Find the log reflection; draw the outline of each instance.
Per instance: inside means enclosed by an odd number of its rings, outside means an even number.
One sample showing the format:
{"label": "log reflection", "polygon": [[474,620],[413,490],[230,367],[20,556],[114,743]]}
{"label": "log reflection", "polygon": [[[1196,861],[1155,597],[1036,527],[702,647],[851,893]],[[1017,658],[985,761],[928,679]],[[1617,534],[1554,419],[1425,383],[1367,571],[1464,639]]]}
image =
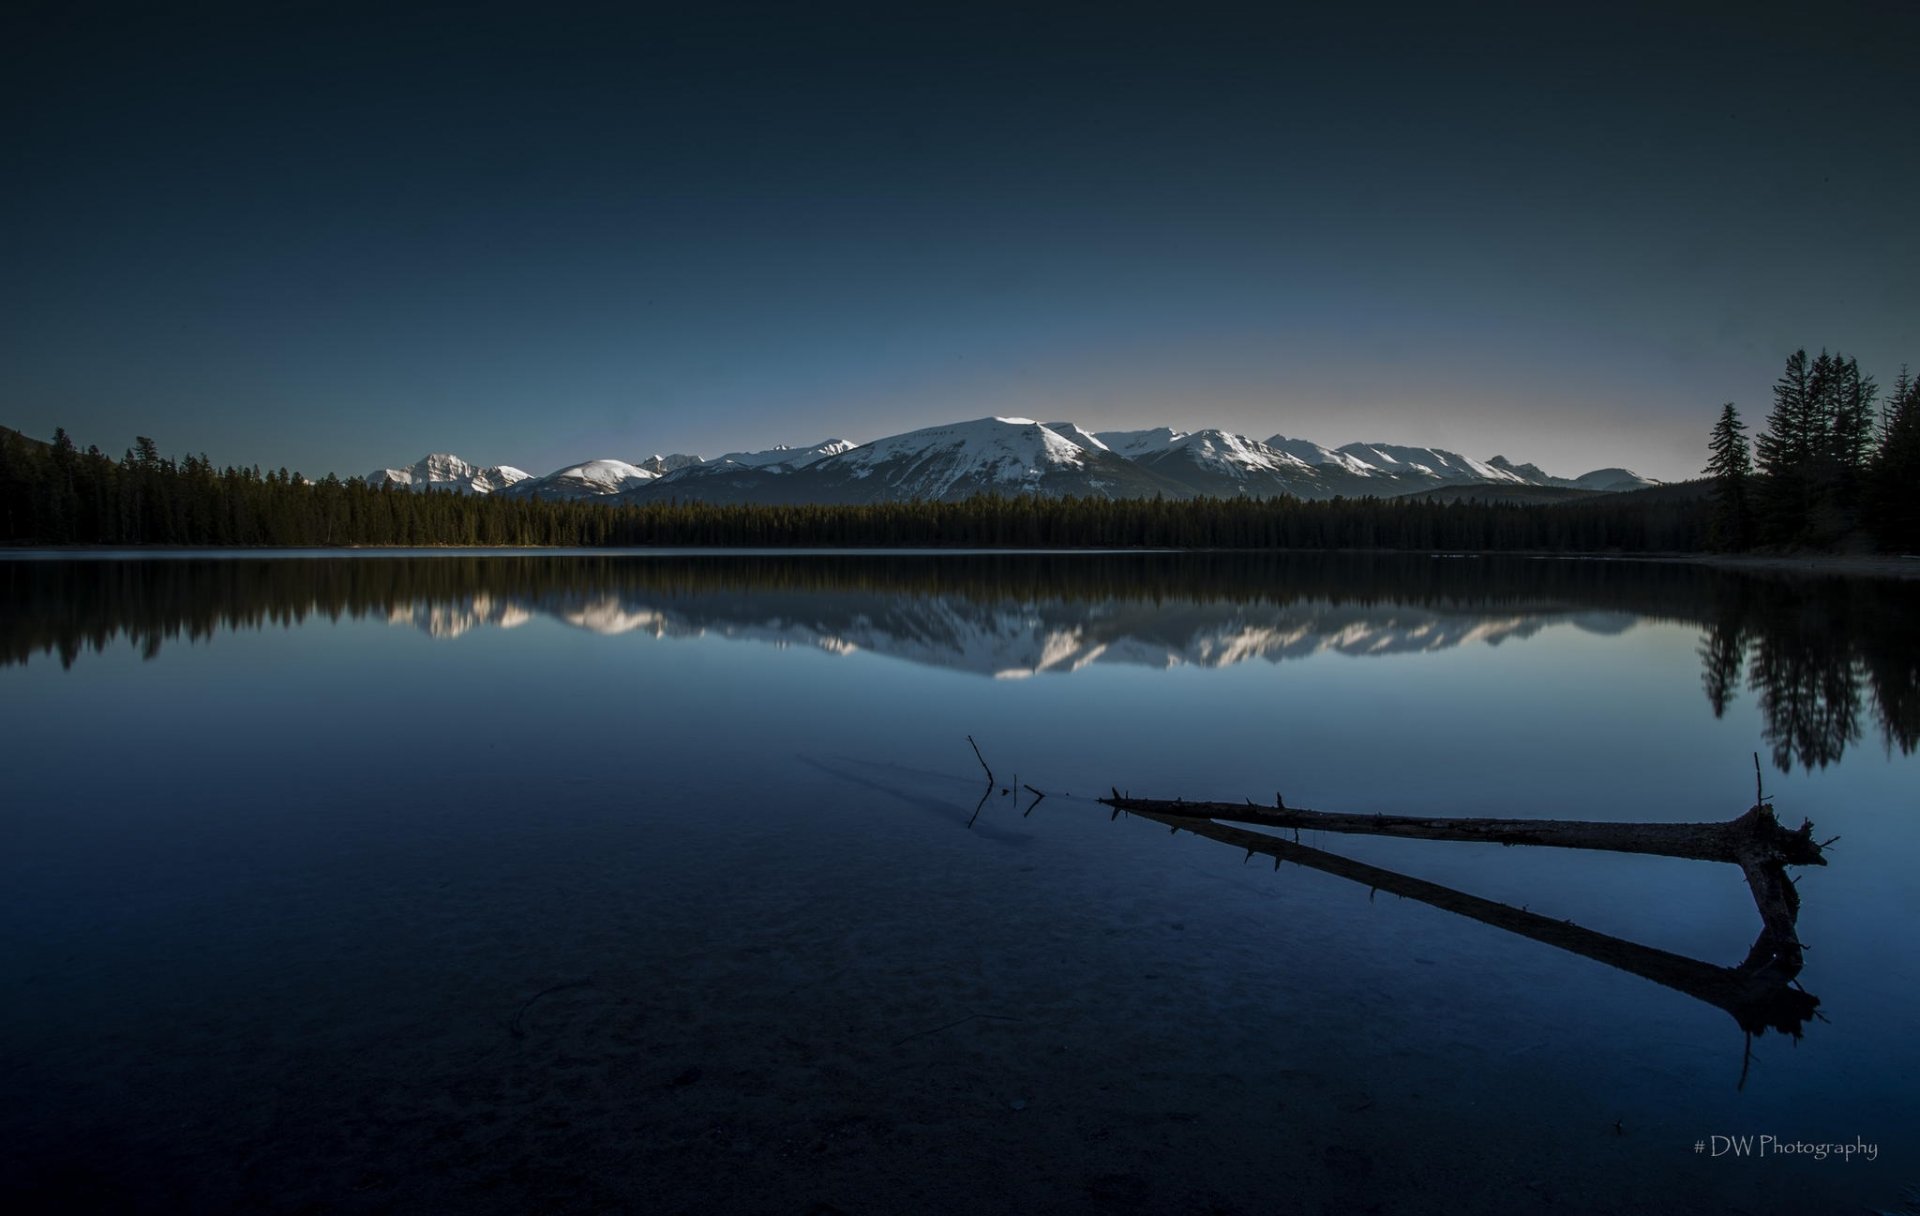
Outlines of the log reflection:
{"label": "log reflection", "polygon": [[[1761,933],[1737,966],[1719,966],[1514,907],[1285,839],[1207,818],[1208,805],[1159,803],[1117,797],[1101,800],[1118,814],[1127,813],[1254,853],[1328,874],[1435,907],[1633,974],[1728,1012],[1748,1038],[1770,1031],[1798,1038],[1820,1006],[1820,1000],[1797,983],[1804,953],[1794,928],[1799,918],[1799,898],[1781,863],[1764,863],[1740,856],[1738,847],[1713,860],[1740,864],[1761,915]],[[1824,864],[1807,830],[1781,831],[1766,807],[1756,807],[1730,824],[1679,824],[1673,828],[1735,828],[1743,823],[1780,832],[1794,852],[1811,846],[1811,864]],[[1357,821],[1341,830],[1368,832],[1360,821],[1372,816],[1343,816]],[[1624,831],[1666,824],[1606,824]],[[1408,832],[1374,832],[1404,837]],[[1256,821],[1274,815],[1255,812]]]}

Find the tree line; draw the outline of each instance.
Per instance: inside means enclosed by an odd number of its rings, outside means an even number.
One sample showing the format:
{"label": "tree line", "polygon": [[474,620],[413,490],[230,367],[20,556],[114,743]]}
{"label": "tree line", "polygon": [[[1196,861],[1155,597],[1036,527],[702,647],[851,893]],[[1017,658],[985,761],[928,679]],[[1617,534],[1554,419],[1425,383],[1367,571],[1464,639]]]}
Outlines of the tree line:
{"label": "tree line", "polygon": [[1715,549],[1738,551],[1762,546],[1826,549],[1875,545],[1889,551],[1910,551],[1920,547],[1920,386],[1904,365],[1876,416],[1877,384],[1852,357],[1824,350],[1811,360],[1803,348],[1790,355],[1773,390],[1773,405],[1764,430],[1750,446],[1736,404],[1726,402],[1710,434],[1710,459],[1705,471],[1714,485],[1710,537]]}
{"label": "tree line", "polygon": [[1703,549],[1709,539],[1704,514],[1695,503],[1600,497],[1555,506],[1362,498],[1317,502],[1206,498],[1186,500],[982,496],[958,502],[911,501],[860,505],[751,506],[692,503],[551,503],[493,495],[426,493],[328,476],[315,482],[281,468],[216,467],[203,455],[169,459],[145,436],[118,461],[93,448],[79,450],[62,429],[50,444],[0,431],[0,543],[41,544],[315,547],[384,546],[701,546],[790,547],[1383,549],[1496,551],[1667,552]]}

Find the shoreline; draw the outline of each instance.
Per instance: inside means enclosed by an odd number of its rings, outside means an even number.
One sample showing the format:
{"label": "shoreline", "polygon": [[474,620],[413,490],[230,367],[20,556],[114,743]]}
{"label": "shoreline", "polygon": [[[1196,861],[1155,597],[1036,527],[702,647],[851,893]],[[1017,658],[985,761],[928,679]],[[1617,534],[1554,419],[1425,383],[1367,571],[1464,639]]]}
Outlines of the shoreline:
{"label": "shoreline", "polygon": [[[1880,578],[1898,581],[1920,579],[1920,555],[1773,555],[1697,554],[1693,555],[1650,555],[1642,557],[1606,557],[1599,560],[1637,561],[1692,564],[1745,573],[1777,573],[1817,576]],[[1593,561],[1599,555],[1582,555]]]}
{"label": "shoreline", "polygon": [[1920,579],[1920,555],[1762,554],[1571,552],[1504,550],[1291,549],[1017,547],[654,546],[573,546],[405,545],[242,547],[179,545],[74,545],[51,546],[25,545],[0,546],[0,559],[52,560],[64,556],[96,558],[189,555],[216,557],[323,557],[357,555],[400,556],[411,554],[430,556],[468,554],[586,556],[611,555],[764,556],[1076,556],[1168,554],[1263,554],[1467,558],[1510,558],[1534,560],[1691,564],[1738,572],[1905,580]]}

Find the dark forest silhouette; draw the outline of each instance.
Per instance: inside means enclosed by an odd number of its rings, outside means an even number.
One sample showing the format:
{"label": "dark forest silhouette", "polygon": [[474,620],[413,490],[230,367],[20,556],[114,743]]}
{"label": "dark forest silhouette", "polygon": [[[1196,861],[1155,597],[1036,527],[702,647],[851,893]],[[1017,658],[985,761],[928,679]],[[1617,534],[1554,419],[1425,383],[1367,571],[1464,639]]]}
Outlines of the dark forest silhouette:
{"label": "dark forest silhouette", "polygon": [[1737,406],[1726,403],[1711,431],[1708,473],[1713,487],[1710,535],[1714,548],[1738,551],[1758,545],[1824,549],[1861,546],[1870,541],[1891,552],[1920,548],[1920,507],[1915,491],[1920,485],[1920,385],[1904,365],[1876,415],[1879,387],[1851,356],[1824,351],[1810,359],[1803,348],[1789,355],[1773,391],[1773,405],[1765,427],[1750,449]]}

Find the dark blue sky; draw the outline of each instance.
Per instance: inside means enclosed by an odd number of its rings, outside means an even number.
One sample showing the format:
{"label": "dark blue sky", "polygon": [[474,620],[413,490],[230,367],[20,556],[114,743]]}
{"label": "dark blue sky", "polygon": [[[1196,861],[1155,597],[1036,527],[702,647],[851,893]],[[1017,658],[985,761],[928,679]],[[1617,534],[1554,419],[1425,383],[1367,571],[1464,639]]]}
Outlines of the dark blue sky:
{"label": "dark blue sky", "polygon": [[10,7],[1,22],[0,423],[122,450],[137,432],[226,461],[356,473],[439,449],[543,472],[581,458],[854,439],[985,413],[1071,418],[1094,429],[1162,424],[1436,445],[1539,462],[1563,474],[1618,463],[1661,478],[1692,475],[1719,402],[1732,398],[1758,424],[1783,356],[1796,345],[1841,347],[1884,381],[1920,353],[1919,5],[1696,8],[1529,5],[1458,12],[1345,4],[1303,14],[1253,6],[640,5],[127,7],[58,3]]}

